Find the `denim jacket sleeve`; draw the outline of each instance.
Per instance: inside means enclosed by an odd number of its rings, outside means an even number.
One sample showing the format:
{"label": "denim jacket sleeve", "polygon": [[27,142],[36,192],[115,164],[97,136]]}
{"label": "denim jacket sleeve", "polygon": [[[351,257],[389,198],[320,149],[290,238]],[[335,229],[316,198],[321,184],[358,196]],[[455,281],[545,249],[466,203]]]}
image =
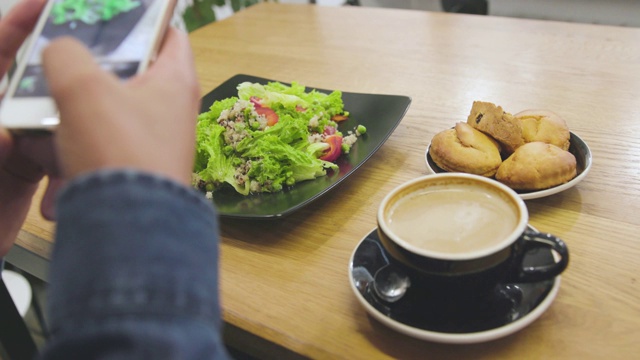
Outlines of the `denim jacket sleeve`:
{"label": "denim jacket sleeve", "polygon": [[48,294],[48,311],[52,337],[41,355],[46,359],[219,359],[228,357],[221,338],[221,319],[218,286],[218,251],[219,241],[217,215],[211,204],[193,190],[163,178],[128,170],[114,170],[93,173],[74,180],[59,195],[56,209],[58,221],[50,271],[50,286]]}

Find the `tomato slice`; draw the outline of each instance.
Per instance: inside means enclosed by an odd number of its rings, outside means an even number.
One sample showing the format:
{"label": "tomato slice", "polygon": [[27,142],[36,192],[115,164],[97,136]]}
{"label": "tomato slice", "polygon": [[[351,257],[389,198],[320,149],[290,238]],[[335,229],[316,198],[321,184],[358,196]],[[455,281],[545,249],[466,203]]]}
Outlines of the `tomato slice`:
{"label": "tomato slice", "polygon": [[266,118],[268,126],[272,126],[276,124],[279,120],[278,116],[273,109],[262,105],[260,98],[254,96],[250,98],[250,102],[253,103],[255,109],[258,114],[263,116]]}
{"label": "tomato slice", "polygon": [[330,145],[330,147],[324,155],[319,159],[331,162],[335,161],[342,153],[342,136],[338,135],[331,135],[326,137],[324,141]]}
{"label": "tomato slice", "polygon": [[266,107],[256,107],[256,111],[259,115],[263,115],[267,120],[267,124],[268,126],[272,126],[276,124],[279,120],[279,118],[275,111],[270,108]]}

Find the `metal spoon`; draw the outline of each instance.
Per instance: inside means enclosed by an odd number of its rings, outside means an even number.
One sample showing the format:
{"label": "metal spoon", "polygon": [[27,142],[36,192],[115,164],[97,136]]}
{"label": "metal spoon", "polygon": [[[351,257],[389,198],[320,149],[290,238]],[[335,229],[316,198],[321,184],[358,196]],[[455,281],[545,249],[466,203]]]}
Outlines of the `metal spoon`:
{"label": "metal spoon", "polygon": [[411,285],[410,279],[403,270],[390,264],[382,268],[381,268],[375,273],[374,278],[373,287],[376,294],[383,300],[390,303],[400,300],[405,294],[407,290]]}

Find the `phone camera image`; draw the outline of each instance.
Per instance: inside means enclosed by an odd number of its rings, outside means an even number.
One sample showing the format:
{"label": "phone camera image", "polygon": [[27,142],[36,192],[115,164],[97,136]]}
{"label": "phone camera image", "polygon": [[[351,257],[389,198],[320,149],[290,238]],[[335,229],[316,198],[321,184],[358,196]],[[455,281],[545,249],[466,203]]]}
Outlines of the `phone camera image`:
{"label": "phone camera image", "polygon": [[91,52],[101,67],[122,79],[129,78],[138,72],[140,64],[149,54],[149,44],[153,43],[154,33],[157,19],[166,0],[52,0],[53,2],[41,33],[37,38],[24,70],[15,90],[14,97],[45,97],[49,96],[41,62],[41,52],[50,42],[59,37],[70,36],[83,43]]}
{"label": "phone camera image", "polygon": [[59,113],[48,87],[42,61],[42,51],[52,42],[62,37],[72,37],[85,46],[100,67],[123,81],[144,71],[155,54],[164,35],[175,6],[176,0],[48,0],[32,33],[28,47],[21,57],[10,81],[5,95],[0,104],[0,124],[13,131],[52,131],[59,125]]}

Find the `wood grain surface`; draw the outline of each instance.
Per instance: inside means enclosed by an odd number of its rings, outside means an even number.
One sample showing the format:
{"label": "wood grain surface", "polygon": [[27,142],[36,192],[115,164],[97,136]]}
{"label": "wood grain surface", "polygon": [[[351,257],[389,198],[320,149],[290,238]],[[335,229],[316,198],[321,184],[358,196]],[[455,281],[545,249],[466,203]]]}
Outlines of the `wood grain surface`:
{"label": "wood grain surface", "polygon": [[[289,82],[294,80],[308,86],[354,92],[408,95],[414,100],[407,114],[388,141],[365,165],[333,191],[289,217],[274,221],[222,220],[221,293],[226,323],[240,334],[230,340],[260,358],[280,358],[284,356],[247,340],[255,336],[298,354],[313,358],[437,358],[630,359],[640,355],[640,240],[640,29],[391,9],[270,4],[255,5],[227,19],[199,29],[190,35],[203,95],[232,76],[241,73]],[[417,340],[389,329],[366,314],[350,288],[347,272],[349,259],[357,243],[375,227],[376,206],[391,189],[409,179],[428,174],[423,155],[432,135],[465,119],[474,100],[492,101],[512,113],[535,107],[557,112],[590,147],[595,161],[587,178],[575,187],[550,197],[527,201],[532,226],[565,239],[572,256],[555,303],[536,321],[522,331],[496,341],[473,345],[446,345]],[[54,225],[39,218],[34,206],[17,244],[43,256],[48,256]]]}

